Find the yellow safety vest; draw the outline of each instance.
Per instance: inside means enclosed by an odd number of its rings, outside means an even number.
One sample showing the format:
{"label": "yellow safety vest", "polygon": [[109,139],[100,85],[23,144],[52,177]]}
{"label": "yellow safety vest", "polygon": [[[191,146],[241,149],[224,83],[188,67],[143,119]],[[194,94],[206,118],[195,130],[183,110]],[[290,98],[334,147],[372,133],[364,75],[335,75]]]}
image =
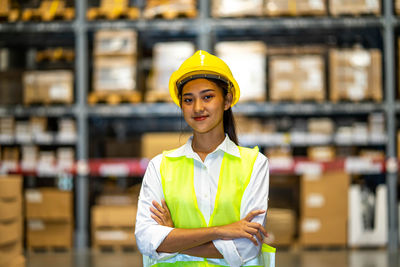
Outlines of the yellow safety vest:
{"label": "yellow safety vest", "polygon": [[[193,159],[185,156],[173,157],[167,156],[173,151],[167,151],[163,153],[160,169],[162,185],[165,199],[171,213],[172,219],[176,228],[196,228],[226,225],[240,220],[240,207],[243,194],[250,180],[254,163],[257,157],[259,151],[257,146],[253,149],[238,147],[240,152],[241,158],[225,153],[222,161],[214,209],[209,221],[208,226],[198,206],[194,185],[194,164]],[[211,266],[227,266],[225,261],[221,259],[213,259],[194,257],[182,254],[179,254],[170,259],[159,261],[148,258],[148,266],[167,266],[192,267]],[[264,260],[265,256],[260,255],[255,263],[247,266],[264,266]],[[262,248],[262,253],[271,252],[271,248],[264,244]]]}

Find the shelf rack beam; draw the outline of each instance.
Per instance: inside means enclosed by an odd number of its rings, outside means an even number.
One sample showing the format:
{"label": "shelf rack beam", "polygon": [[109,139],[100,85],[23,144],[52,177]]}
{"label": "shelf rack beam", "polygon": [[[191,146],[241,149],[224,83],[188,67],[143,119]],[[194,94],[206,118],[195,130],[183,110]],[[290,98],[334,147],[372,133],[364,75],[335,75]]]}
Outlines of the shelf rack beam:
{"label": "shelf rack beam", "polygon": [[[85,166],[88,158],[88,129],[87,106],[86,101],[88,82],[88,43],[86,19],[87,1],[81,1],[75,1],[77,16],[74,24],[75,38],[76,42],[75,46],[76,52],[75,68],[77,104],[77,110],[76,114],[78,130],[77,155],[78,162],[81,162],[83,166]],[[89,199],[88,194],[89,190],[88,185],[88,178],[86,175],[78,174],[76,178],[76,217],[76,248],[81,249],[86,249],[88,245]]]}
{"label": "shelf rack beam", "polygon": [[[395,50],[394,46],[395,42],[394,35],[394,27],[395,23],[393,7],[393,0],[385,0],[383,4],[384,10],[383,40],[384,44],[384,58],[385,88],[385,102],[388,140],[386,148],[386,155],[387,159],[391,159],[397,162],[396,157],[396,125],[395,84]],[[388,191],[388,248],[390,252],[394,252],[398,250],[398,226],[397,193],[397,171],[387,170],[386,183]]]}

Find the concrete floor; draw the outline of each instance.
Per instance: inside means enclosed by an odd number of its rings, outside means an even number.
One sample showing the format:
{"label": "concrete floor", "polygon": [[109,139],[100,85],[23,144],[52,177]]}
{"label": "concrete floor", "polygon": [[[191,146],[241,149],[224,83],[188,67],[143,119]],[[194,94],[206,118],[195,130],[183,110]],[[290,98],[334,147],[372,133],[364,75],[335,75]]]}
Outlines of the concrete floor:
{"label": "concrete floor", "polygon": [[[400,267],[400,263],[398,254],[391,254],[381,248],[380,250],[328,250],[300,251],[296,252],[286,251],[278,251],[276,258],[276,266],[279,267],[373,267]],[[137,267],[142,266],[141,255],[137,252],[124,253],[96,252],[88,252],[76,251],[76,252],[44,253],[29,253],[26,255],[27,261],[27,267],[46,267],[50,266],[59,267]]]}

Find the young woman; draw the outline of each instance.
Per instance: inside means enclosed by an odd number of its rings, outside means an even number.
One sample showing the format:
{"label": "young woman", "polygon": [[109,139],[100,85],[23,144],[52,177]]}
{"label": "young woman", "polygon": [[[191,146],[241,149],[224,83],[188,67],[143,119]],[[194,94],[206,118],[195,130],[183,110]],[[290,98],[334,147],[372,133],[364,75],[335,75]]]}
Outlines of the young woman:
{"label": "young woman", "polygon": [[238,146],[233,116],[231,108],[239,100],[240,90],[227,65],[220,59],[204,51],[199,50],[184,62],[179,69],[172,74],[169,86],[172,99],[181,109],[185,120],[193,130],[193,135],[183,146],[171,151],[166,151],[151,160],[145,173],[139,199],[135,233],[137,244],[144,257],[144,266],[264,266],[261,251],[263,236],[267,234],[264,227],[268,202],[269,179],[268,160],[257,148],[251,149]]}

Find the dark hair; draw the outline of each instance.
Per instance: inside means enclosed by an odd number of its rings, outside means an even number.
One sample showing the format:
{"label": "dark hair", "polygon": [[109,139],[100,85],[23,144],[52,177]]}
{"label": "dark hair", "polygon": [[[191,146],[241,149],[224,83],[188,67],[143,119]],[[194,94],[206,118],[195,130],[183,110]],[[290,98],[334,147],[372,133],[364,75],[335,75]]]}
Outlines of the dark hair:
{"label": "dark hair", "polygon": [[[224,111],[223,116],[223,123],[224,131],[229,137],[236,145],[239,145],[238,138],[237,138],[235,121],[231,107],[228,108],[228,109]],[[229,91],[229,84],[224,81],[218,79],[210,78],[204,78],[214,83],[218,87],[222,89],[224,98],[225,100]],[[181,107],[182,105],[182,90],[185,84],[183,84],[178,87],[178,95],[180,103]]]}

